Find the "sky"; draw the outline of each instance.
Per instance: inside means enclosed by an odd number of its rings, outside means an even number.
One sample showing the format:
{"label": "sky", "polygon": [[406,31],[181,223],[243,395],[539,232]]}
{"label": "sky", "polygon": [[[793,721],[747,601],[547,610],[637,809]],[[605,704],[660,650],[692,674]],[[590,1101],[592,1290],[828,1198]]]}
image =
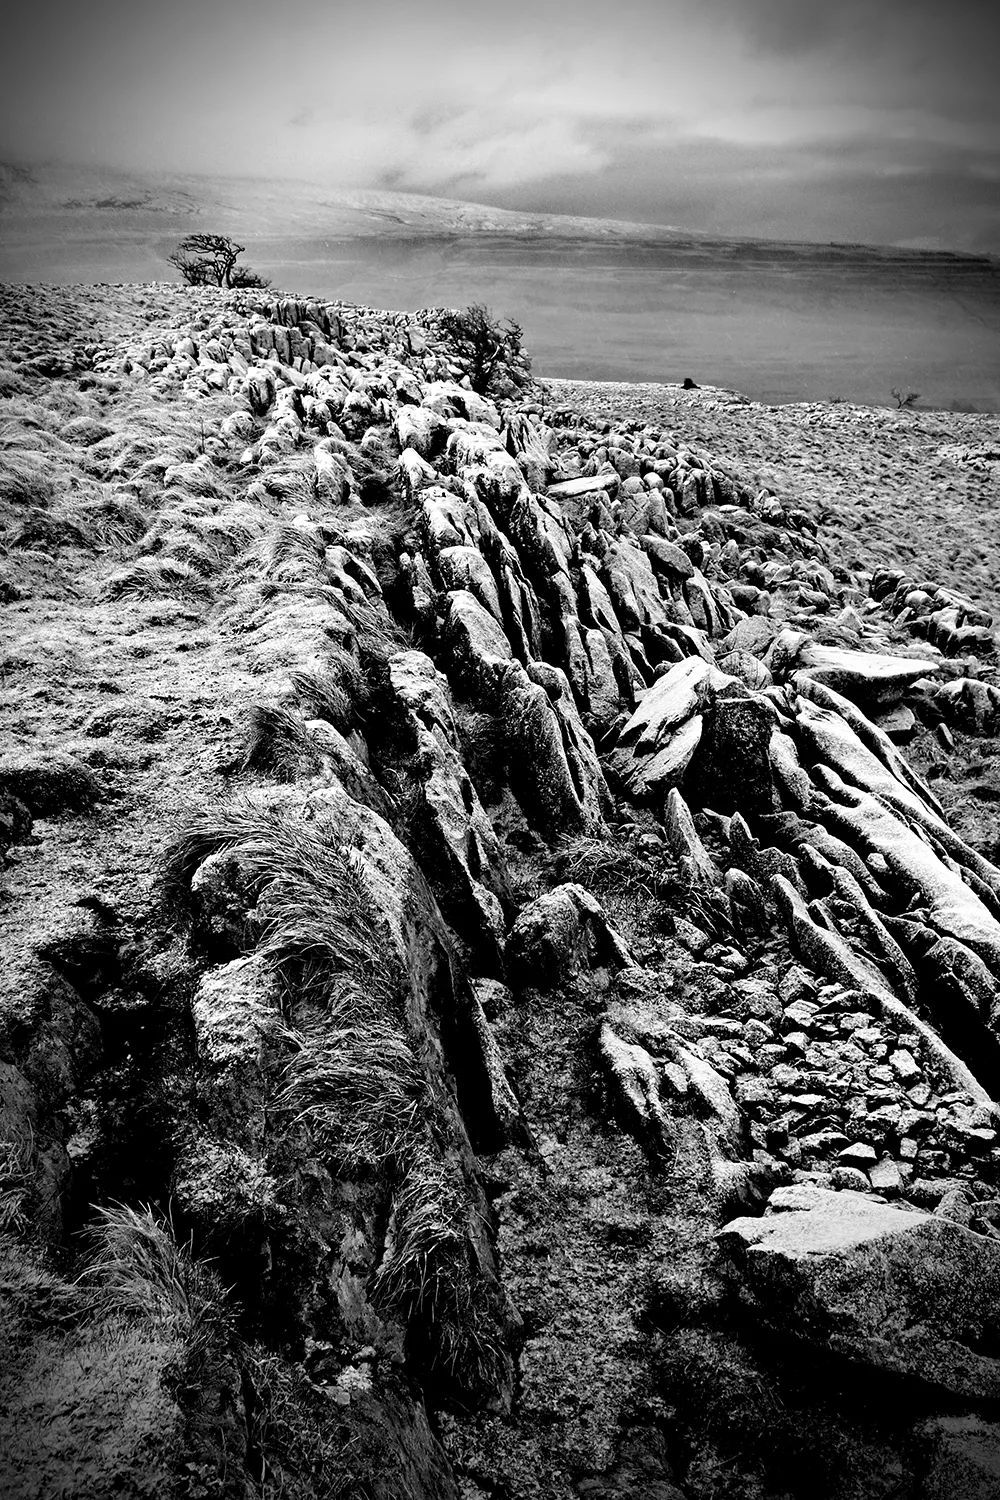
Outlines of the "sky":
{"label": "sky", "polygon": [[35,0],[14,10],[4,27],[5,76],[0,105],[0,158],[24,165],[66,161],[134,170],[295,177],[335,187],[393,188],[522,209],[623,218],[724,235],[881,243],[1000,252],[1000,0],[557,0],[156,0]]}

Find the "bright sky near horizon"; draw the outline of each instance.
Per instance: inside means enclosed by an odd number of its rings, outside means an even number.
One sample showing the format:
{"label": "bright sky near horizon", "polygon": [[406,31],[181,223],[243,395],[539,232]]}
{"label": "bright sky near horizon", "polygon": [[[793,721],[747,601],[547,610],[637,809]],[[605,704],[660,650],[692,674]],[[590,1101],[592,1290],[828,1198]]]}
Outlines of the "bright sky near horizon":
{"label": "bright sky near horizon", "polygon": [[153,170],[296,177],[337,186],[411,190],[505,207],[625,218],[720,234],[923,245],[1000,252],[1000,0],[614,0],[269,0],[37,0],[10,13],[5,29],[5,86],[0,103],[0,157],[25,165],[53,161]]}

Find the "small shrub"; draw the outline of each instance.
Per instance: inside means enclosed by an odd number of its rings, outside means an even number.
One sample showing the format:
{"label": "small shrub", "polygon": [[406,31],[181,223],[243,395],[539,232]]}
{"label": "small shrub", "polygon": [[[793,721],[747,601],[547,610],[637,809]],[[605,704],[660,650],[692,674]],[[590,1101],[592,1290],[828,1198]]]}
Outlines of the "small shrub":
{"label": "small shrub", "polygon": [[251,268],[237,265],[232,270],[230,281],[231,288],[266,288],[272,286],[272,279],[252,270]]}

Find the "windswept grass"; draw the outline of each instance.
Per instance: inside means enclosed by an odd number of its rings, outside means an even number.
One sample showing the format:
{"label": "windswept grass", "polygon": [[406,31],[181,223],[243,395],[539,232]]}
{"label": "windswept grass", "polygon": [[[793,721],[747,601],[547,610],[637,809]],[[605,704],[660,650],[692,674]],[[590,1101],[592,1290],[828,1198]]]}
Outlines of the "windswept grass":
{"label": "windswept grass", "polygon": [[0,504],[23,509],[46,510],[56,498],[56,487],[44,464],[37,461],[33,462],[26,454],[15,459],[8,455],[0,463]]}
{"label": "windswept grass", "polygon": [[424,1091],[424,1078],[405,1036],[349,980],[334,984],[328,1014],[307,1031],[287,1033],[294,1050],[288,1063],[284,1087],[277,1102],[294,1113],[296,1123],[307,1123],[317,1141],[347,1168],[381,1170],[406,1160],[414,1150]]}
{"label": "windswept grass", "polygon": [[360,670],[354,658],[344,653],[337,653],[329,671],[305,670],[292,671],[290,680],[297,701],[308,717],[324,719],[344,734],[350,731],[353,715],[353,703],[360,694],[361,680]]}
{"label": "windswept grass", "polygon": [[130,597],[145,598],[164,596],[183,598],[206,598],[210,591],[205,579],[190,563],[169,557],[141,557],[135,561],[113,572],[104,585],[104,597],[109,600],[117,600]]}
{"label": "windswept grass", "polygon": [[177,910],[188,906],[191,879],[199,865],[212,854],[225,849],[237,851],[252,891],[257,894],[256,920],[261,924],[258,950],[266,954],[301,996],[322,1007],[328,1002],[331,982],[344,973],[375,999],[387,1005],[393,990],[396,965],[386,930],[377,915],[370,892],[357,868],[355,855],[324,837],[322,827],[305,821],[300,814],[284,809],[267,809],[246,797],[215,813],[205,811],[194,819],[168,852],[163,881],[164,899]]}
{"label": "windswept grass", "polygon": [[57,514],[48,510],[32,510],[9,537],[9,546],[16,549],[37,549],[45,551],[66,547],[75,547],[93,549],[96,544],[96,536],[81,520],[65,513]]}
{"label": "windswept grass", "polygon": [[112,548],[122,548],[135,542],[146,530],[148,519],[145,512],[128,496],[109,490],[95,498],[84,502],[78,509],[77,514],[80,521],[94,537],[99,546]]}
{"label": "windswept grass", "polygon": [[467,1202],[458,1184],[449,1181],[445,1168],[421,1152],[415,1155],[393,1202],[386,1255],[370,1286],[374,1301],[405,1321],[411,1355],[436,1377],[476,1403],[497,1394],[509,1377],[511,1367],[504,1331],[504,1311],[498,1289],[474,1267],[465,1225]]}
{"label": "windswept grass", "polygon": [[86,1236],[90,1262],[79,1280],[94,1290],[99,1310],[105,1314],[115,1313],[150,1323],[168,1326],[185,1335],[191,1332],[207,1317],[217,1314],[224,1304],[225,1292],[214,1270],[194,1257],[192,1241],[179,1244],[171,1215],[160,1216],[150,1207],[134,1208],[118,1203],[97,1209],[97,1221]]}
{"label": "windswept grass", "polygon": [[282,782],[292,782],[301,775],[317,769],[320,762],[320,753],[315,741],[298,716],[289,709],[278,706],[260,704],[252,706],[247,715],[242,769],[270,776]]}

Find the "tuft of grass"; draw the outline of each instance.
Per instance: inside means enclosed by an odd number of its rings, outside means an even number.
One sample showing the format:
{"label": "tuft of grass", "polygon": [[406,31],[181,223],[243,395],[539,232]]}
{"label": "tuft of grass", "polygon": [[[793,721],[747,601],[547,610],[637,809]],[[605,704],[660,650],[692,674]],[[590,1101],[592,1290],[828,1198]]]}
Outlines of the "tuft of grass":
{"label": "tuft of grass", "polygon": [[293,1112],[296,1123],[305,1123],[325,1149],[349,1168],[382,1170],[409,1158],[414,1148],[425,1086],[421,1070],[403,1033],[368,1003],[354,984],[342,982],[334,987],[327,1017],[306,1031],[288,1032],[288,1040],[295,1049],[287,1065],[284,1086],[278,1097],[279,1104]]}
{"label": "tuft of grass", "polygon": [[55,499],[56,491],[53,481],[39,466],[24,458],[18,461],[7,457],[0,466],[0,504],[42,510],[47,509]]}
{"label": "tuft of grass", "polygon": [[357,1437],[346,1433],[342,1421],[331,1421],[330,1399],[310,1382],[302,1368],[288,1363],[274,1353],[255,1347],[245,1350],[244,1380],[253,1394],[248,1406],[250,1445],[258,1456],[261,1500],[359,1500],[370,1495],[371,1465],[362,1451]]}
{"label": "tuft of grass", "polygon": [[508,774],[507,761],[507,743],[504,724],[494,715],[470,710],[460,710],[455,717],[462,750],[462,757],[469,775],[483,804],[487,806],[501,801]]}
{"label": "tuft of grass", "polygon": [[370,893],[356,866],[357,855],[332,843],[319,828],[288,809],[266,809],[247,797],[216,813],[206,811],[195,817],[167,853],[163,881],[164,900],[175,909],[184,909],[189,899],[191,879],[199,865],[212,854],[225,849],[238,851],[250,888],[258,894],[255,917],[262,929],[258,950],[266,954],[304,997],[324,1007],[332,980],[345,973],[374,998],[387,1004],[392,993],[395,962],[386,930],[378,918]]}
{"label": "tuft of grass", "polygon": [[46,510],[32,510],[10,537],[9,545],[14,548],[49,550],[67,546],[85,548],[92,548],[96,540],[91,530],[66,514],[56,514]]}
{"label": "tuft of grass", "polygon": [[393,1202],[389,1234],[389,1250],[375,1276],[371,1289],[376,1299],[408,1320],[421,1315],[432,1322],[435,1311],[447,1297],[454,1268],[450,1264],[465,1241],[455,1222],[462,1203],[456,1190],[449,1184],[440,1165],[421,1155],[411,1166]]}
{"label": "tuft of grass", "polygon": [[296,699],[308,717],[323,719],[343,733],[350,732],[353,716],[352,702],[360,695],[361,682],[360,671],[354,659],[345,653],[337,653],[336,672],[298,670],[291,673],[290,680]]}
{"label": "tuft of grass", "polygon": [[207,1318],[221,1311],[226,1294],[215,1272],[193,1255],[193,1242],[179,1243],[171,1214],[159,1215],[149,1206],[134,1209],[120,1202],[98,1208],[96,1221],[86,1236],[90,1262],[79,1281],[95,1289],[99,1311],[106,1314],[116,1313],[155,1325],[164,1325],[188,1334]]}
{"label": "tuft of grass", "polygon": [[100,546],[115,548],[124,547],[134,542],[145,532],[148,522],[145,512],[129,498],[123,495],[110,491],[97,499],[86,502],[79,509],[79,517]]}
{"label": "tuft of grass", "polygon": [[295,781],[299,775],[318,769],[320,758],[316,743],[297,715],[289,709],[277,706],[258,704],[250,708],[247,717],[242,769],[262,773],[283,782]]}
{"label": "tuft of grass", "polygon": [[21,1142],[0,1141],[0,1232],[19,1233],[28,1227],[29,1220],[25,1210],[25,1202],[33,1184],[31,1165],[33,1150],[33,1139]]}
{"label": "tuft of grass", "polygon": [[413,1357],[434,1375],[477,1404],[498,1392],[509,1378],[510,1360],[504,1333],[504,1314],[497,1288],[474,1269],[463,1221],[464,1197],[457,1184],[450,1182],[444,1167],[420,1151],[414,1157],[393,1202],[386,1255],[371,1284],[372,1299],[406,1323],[408,1345]]}
{"label": "tuft of grass", "polygon": [[597,895],[645,896],[651,900],[667,895],[669,875],[667,871],[635,850],[635,837],[639,830],[626,824],[613,839],[582,835],[560,839],[555,847],[554,861],[559,880],[580,882]]}
{"label": "tuft of grass", "polygon": [[264,578],[272,578],[283,565],[290,562],[311,564],[318,570],[324,550],[322,541],[316,534],[288,523],[279,525],[264,539],[261,550]]}
{"label": "tuft of grass", "polygon": [[203,576],[187,562],[169,557],[141,557],[134,562],[113,572],[105,583],[104,596],[108,601],[131,597],[144,598],[162,596],[186,598],[203,598],[209,596],[209,588]]}
{"label": "tuft of grass", "polygon": [[5,364],[0,367],[0,398],[5,399],[15,396],[25,394],[29,388],[28,384],[13,367]]}

